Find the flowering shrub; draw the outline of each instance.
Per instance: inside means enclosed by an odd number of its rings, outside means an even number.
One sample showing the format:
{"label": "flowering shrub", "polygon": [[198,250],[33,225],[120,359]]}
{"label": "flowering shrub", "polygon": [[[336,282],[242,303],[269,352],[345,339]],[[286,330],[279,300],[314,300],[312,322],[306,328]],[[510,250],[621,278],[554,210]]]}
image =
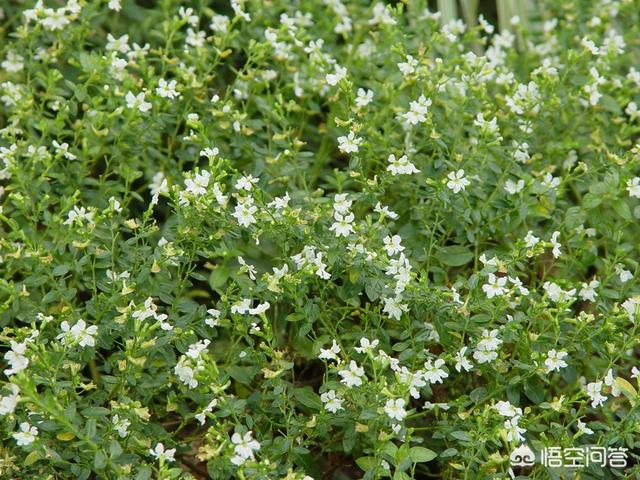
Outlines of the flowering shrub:
{"label": "flowering shrub", "polygon": [[202,2],[111,0],[27,1],[3,2],[0,50],[1,307],[0,474],[3,478],[213,479],[428,478],[563,478],[575,470],[512,466],[509,455],[517,448],[600,446],[628,450],[627,469],[585,465],[584,479],[640,474],[635,464],[639,429],[637,352],[639,304],[640,126],[639,5],[637,1],[547,0],[530,19],[515,18],[500,30],[482,16],[472,23],[443,19],[423,2],[260,1]]}

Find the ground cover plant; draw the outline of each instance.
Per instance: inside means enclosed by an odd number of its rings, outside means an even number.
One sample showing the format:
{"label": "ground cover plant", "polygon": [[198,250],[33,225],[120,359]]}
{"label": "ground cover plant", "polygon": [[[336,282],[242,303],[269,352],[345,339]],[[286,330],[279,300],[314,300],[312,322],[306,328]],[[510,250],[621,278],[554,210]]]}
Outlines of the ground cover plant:
{"label": "ground cover plant", "polygon": [[[638,403],[640,147],[640,3],[636,0],[514,2],[463,2],[300,0],[194,1],[157,0],[0,1],[0,479],[391,479],[638,478]],[[546,466],[540,456],[551,448],[602,448],[626,463]],[[513,464],[528,451],[536,455],[531,465]]]}

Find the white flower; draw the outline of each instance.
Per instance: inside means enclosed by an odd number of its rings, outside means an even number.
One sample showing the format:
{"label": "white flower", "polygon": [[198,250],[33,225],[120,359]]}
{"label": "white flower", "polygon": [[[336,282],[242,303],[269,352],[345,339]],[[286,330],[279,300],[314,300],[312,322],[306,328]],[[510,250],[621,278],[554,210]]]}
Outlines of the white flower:
{"label": "white flower", "polygon": [[336,237],[342,236],[346,237],[350,234],[355,233],[353,228],[352,223],[354,219],[354,214],[350,213],[344,216],[336,212],[334,215],[335,221],[329,229],[332,231],[335,231]]}
{"label": "white flower", "polygon": [[493,273],[489,273],[488,278],[488,282],[482,286],[482,290],[484,291],[489,299],[495,296],[500,296],[506,293],[507,289],[505,287],[507,279],[506,277],[496,277]]}
{"label": "white flower", "polygon": [[568,353],[563,351],[557,351],[554,349],[550,349],[547,354],[547,357],[544,362],[548,374],[553,371],[560,371],[561,368],[567,367],[567,363],[563,360],[568,356]]}
{"label": "white flower", "polygon": [[625,113],[630,117],[631,121],[633,121],[639,118],[640,118],[640,112],[636,103],[632,101],[632,102],[629,103],[625,109]]}
{"label": "white flower", "polygon": [[626,188],[628,192],[631,197],[640,198],[640,177],[635,177],[632,179],[627,180],[626,184]]}
{"label": "white flower", "polygon": [[400,320],[402,313],[408,311],[408,305],[401,303],[401,299],[400,295],[395,297],[383,297],[382,300],[384,304],[383,312],[396,320]]}
{"label": "white flower", "polygon": [[324,404],[324,408],[331,413],[335,413],[340,410],[343,410],[343,400],[334,390],[330,390],[320,395],[320,399]]}
{"label": "white flower", "polygon": [[525,184],[524,180],[518,180],[517,183],[509,179],[509,180],[506,181],[504,186],[504,190],[511,195],[514,195],[520,192],[524,189]]}
{"label": "white flower", "polygon": [[465,189],[471,183],[465,177],[465,173],[463,169],[459,169],[457,172],[452,171],[446,176],[450,179],[447,183],[447,187],[452,190],[456,194]]}
{"label": "white flower", "polygon": [[69,146],[69,144],[65,142],[61,143],[63,144],[58,143],[55,139],[54,141],[53,139],[52,144],[58,154],[63,153],[64,157],[70,160],[75,160],[77,157],[68,150]]}
{"label": "white flower", "polygon": [[356,105],[360,108],[367,106],[373,99],[375,93],[371,90],[364,90],[363,88],[359,88],[357,92],[357,96],[355,101]]}
{"label": "white flower", "polygon": [[259,179],[254,177],[250,174],[239,179],[238,179],[234,187],[239,190],[242,189],[250,192],[254,185],[258,183]]}
{"label": "white flower", "polygon": [[327,280],[331,278],[330,274],[326,270],[327,265],[322,262],[323,253],[320,252],[316,253],[314,247],[309,246],[305,246],[302,252],[299,254],[292,256],[292,259],[295,263],[297,268],[300,269],[304,268],[309,265],[312,265],[316,267],[315,273],[321,278]]}
{"label": "white flower", "polygon": [[388,158],[389,165],[387,167],[387,171],[389,171],[394,175],[404,174],[408,175],[421,172],[415,166],[414,164],[409,161],[407,156],[404,155],[397,159],[394,154],[390,154]]}
{"label": "white flower", "polygon": [[416,125],[427,121],[426,117],[429,108],[432,104],[432,100],[421,95],[417,101],[411,101],[409,111],[400,116],[410,125]]}
{"label": "white flower", "polygon": [[258,305],[254,308],[251,307],[252,300],[247,298],[235,303],[231,308],[231,314],[237,313],[243,315],[247,313],[251,315],[259,315],[264,312],[268,310],[270,306],[269,302],[265,302]]}
{"label": "white flower", "polygon": [[613,369],[609,369],[604,379],[604,384],[610,387],[611,389],[611,393],[612,395],[617,397],[618,396],[622,393],[615,381],[615,379],[613,373]]}
{"label": "white flower", "polygon": [[485,133],[491,135],[499,135],[499,128],[497,124],[497,118],[495,117],[489,121],[484,119],[483,113],[478,113],[474,122],[474,126],[478,127]]}
{"label": "white flower", "polygon": [[187,28],[187,36],[185,40],[186,44],[194,47],[199,48],[203,46],[205,41],[206,35],[204,31],[195,30],[191,28]]}
{"label": "white flower", "polygon": [[401,245],[402,238],[398,235],[391,236],[386,236],[383,240],[384,244],[384,248],[388,256],[392,256],[405,250],[405,247]]}
{"label": "white flower", "polygon": [[548,296],[552,301],[557,302],[573,301],[577,289],[572,289],[567,291],[563,290],[560,286],[553,282],[547,281],[543,283],[543,288]]}
{"label": "white flower", "polygon": [[21,398],[19,394],[20,390],[18,386],[14,384],[10,384],[11,393],[6,396],[0,397],[0,416],[2,416],[13,413],[15,409]]}
{"label": "white flower", "polygon": [[334,197],[334,203],[333,205],[334,211],[343,215],[349,212],[353,202],[347,198],[348,194],[336,194]]}
{"label": "white flower", "polygon": [[152,195],[151,205],[155,205],[158,203],[160,194],[168,193],[168,183],[166,178],[163,172],[157,172],[154,176],[151,183],[148,187]]}
{"label": "white flower", "polygon": [[420,394],[419,390],[427,384],[424,378],[424,372],[420,370],[415,372],[412,372],[404,366],[400,368],[394,367],[401,384],[409,386],[409,392],[412,397],[416,399],[420,398]]}
{"label": "white flower", "polygon": [[518,423],[520,418],[521,417],[514,417],[510,419],[504,421],[504,427],[507,433],[507,441],[512,442],[523,442],[525,439],[522,434],[526,432],[526,429],[519,427]]}
{"label": "white flower", "polygon": [[460,349],[456,354],[455,359],[455,368],[459,373],[463,368],[465,371],[469,371],[474,367],[471,363],[465,356],[465,354],[468,349],[469,348],[465,346]]}
{"label": "white flower", "polygon": [[361,386],[363,382],[361,378],[365,376],[363,368],[357,365],[355,361],[351,360],[348,368],[338,371],[338,374],[342,377],[341,382],[345,385],[350,388],[354,386]]}
{"label": "white flower", "polygon": [[80,319],[71,328],[67,321],[63,321],[61,324],[62,333],[57,336],[56,339],[60,339],[63,345],[67,345],[69,341],[73,342],[77,342],[80,347],[91,347],[95,346],[95,336],[99,328],[96,325],[88,326],[84,320]]}
{"label": "white flower", "polygon": [[16,441],[18,446],[25,446],[29,445],[34,442],[38,435],[38,431],[37,427],[31,425],[27,422],[22,422],[20,425],[20,432],[14,433],[13,432],[12,436]]}
{"label": "white flower", "polygon": [[339,359],[337,355],[341,352],[340,346],[339,346],[334,339],[332,342],[332,346],[328,349],[320,349],[320,353],[318,357],[319,359],[332,360],[338,361]]}
{"label": "white flower", "polygon": [[518,417],[522,416],[522,409],[518,407],[513,406],[510,402],[506,401],[498,401],[494,406],[494,407],[500,415],[511,418]]}
{"label": "white flower", "polygon": [[132,314],[132,318],[142,321],[146,320],[148,318],[153,317],[157,319],[157,307],[154,303],[152,297],[148,297],[145,301],[143,305],[136,309]]}
{"label": "white flower", "polygon": [[346,77],[347,73],[347,69],[336,64],[334,72],[326,75],[326,81],[329,85],[334,86],[340,81]]}
{"label": "white flower", "polygon": [[44,11],[45,18],[42,19],[41,24],[47,29],[51,31],[60,30],[70,23],[69,19],[65,15],[66,12],[65,8],[59,8],[55,10],[47,7]]}
{"label": "white flower", "polygon": [[137,108],[140,112],[146,112],[151,109],[152,105],[150,102],[145,102],[145,92],[141,92],[136,96],[130,91],[126,94],[125,98],[128,108],[135,109]]}
{"label": "white flower", "polygon": [[191,390],[192,389],[198,386],[198,382],[195,378],[196,371],[191,366],[187,357],[181,356],[178,361],[174,368],[174,373],[184,385],[188,386]]}
{"label": "white flower", "polygon": [[556,231],[552,234],[550,241],[553,247],[552,253],[553,253],[554,258],[558,258],[561,254],[561,245],[557,240],[560,234],[560,232]]}
{"label": "white flower", "polygon": [[249,314],[252,315],[259,315],[267,311],[270,307],[270,303],[268,302],[259,303],[256,307],[249,309]]}
{"label": "white flower", "polygon": [[578,419],[577,423],[577,427],[580,432],[584,434],[590,435],[594,433],[593,429],[588,428],[586,424],[579,419]]}
{"label": "white flower", "polygon": [[583,282],[581,290],[579,291],[579,295],[583,301],[587,301],[595,302],[595,297],[597,296],[596,289],[600,286],[600,282],[595,279],[588,283],[588,284]]}
{"label": "white flower", "polygon": [[441,368],[446,362],[442,359],[437,359],[432,363],[432,359],[428,359],[424,366],[424,378],[431,383],[442,383],[442,379],[446,378],[449,376],[447,372]]}
{"label": "white flower", "polygon": [[204,170],[195,174],[192,179],[189,178],[185,179],[185,192],[195,196],[200,196],[206,194],[210,178],[210,172]]}
{"label": "white flower", "polygon": [[354,348],[356,352],[361,353],[370,352],[378,346],[379,342],[379,340],[375,339],[372,341],[365,337],[364,337],[360,339],[360,347],[356,347]]}
{"label": "white flower", "polygon": [[379,202],[378,201],[374,208],[374,211],[382,216],[387,216],[392,219],[396,219],[400,217],[398,214],[390,210],[387,206],[384,206]]}
{"label": "white flower", "polygon": [[530,249],[535,247],[539,242],[540,238],[535,236],[532,231],[528,231],[528,232],[524,239],[526,246],[526,247]]}
{"label": "white flower", "polygon": [[480,340],[478,342],[476,346],[476,350],[474,351],[473,356],[479,363],[486,363],[494,361],[497,357],[497,353],[496,351],[502,342],[502,341],[498,336],[498,330],[494,329],[490,331],[485,329]]}
{"label": "white flower", "polygon": [[218,326],[221,313],[219,310],[213,308],[206,310],[209,315],[205,320],[205,324],[212,328]]}
{"label": "white flower", "polygon": [[11,73],[15,73],[21,71],[24,67],[24,58],[13,51],[9,51],[7,54],[6,59],[2,62],[0,66],[6,71]]}
{"label": "white flower", "polygon": [[254,452],[260,451],[260,444],[257,440],[253,439],[253,431],[249,431],[242,435],[237,432],[233,433],[231,440],[234,445],[234,451],[235,455],[231,458],[231,462],[235,465],[242,465],[248,460],[255,460]]}
{"label": "white flower", "polygon": [[627,313],[630,321],[635,322],[635,318],[637,314],[640,314],[640,297],[636,296],[628,299],[623,302],[621,306]]}
{"label": "white flower", "polygon": [[402,74],[405,76],[409,75],[415,72],[415,68],[418,66],[418,62],[412,55],[407,55],[405,62],[398,63],[397,65]]}
{"label": "white flower", "polygon": [[149,452],[150,454],[161,462],[168,461],[175,461],[174,457],[176,450],[175,448],[171,449],[165,449],[164,444],[160,442],[156,444],[155,449],[150,449]]}
{"label": "white flower", "polygon": [[225,33],[228,29],[230,22],[229,18],[224,15],[215,14],[217,15],[213,15],[210,25],[210,27],[214,32],[221,33]]}
{"label": "white flower", "polygon": [[337,138],[339,145],[338,147],[341,152],[346,153],[353,153],[358,152],[360,143],[361,144],[364,139],[355,136],[354,132],[349,132],[348,136],[342,136]]}
{"label": "white flower", "polygon": [[615,271],[617,275],[618,273],[621,283],[625,283],[633,278],[633,274],[628,270],[626,270],[622,264],[616,264],[615,267]]}
{"label": "white flower", "polygon": [[522,115],[526,113],[538,113],[540,106],[540,95],[538,87],[536,83],[531,81],[527,84],[519,84],[514,94],[510,97],[506,97],[506,102],[512,112],[517,115]]}
{"label": "white flower", "polygon": [[518,290],[520,294],[526,296],[530,294],[529,290],[525,287],[523,286],[523,282],[518,278],[509,276],[508,279]]}
{"label": "white flower", "polygon": [[107,51],[116,51],[120,53],[126,53],[130,51],[129,40],[129,35],[125,34],[119,37],[120,38],[115,38],[112,34],[108,33],[107,36],[107,43],[105,47]]}
{"label": "white flower", "polygon": [[385,4],[381,2],[375,4],[373,11],[373,18],[368,21],[369,25],[375,25],[379,24],[390,25],[395,25],[397,22],[391,15]]}
{"label": "white flower", "polygon": [[119,11],[121,10],[121,0],[109,0],[108,7],[109,9],[120,12]]}
{"label": "white flower", "polygon": [[583,37],[581,41],[581,45],[586,49],[593,55],[599,55],[599,49],[592,40],[588,39],[587,37]]}
{"label": "white flower", "polygon": [[603,383],[601,380],[596,382],[592,382],[586,385],[586,391],[592,403],[591,404],[593,408],[603,404],[607,397],[601,394]]}
{"label": "white flower", "polygon": [[156,89],[156,93],[163,98],[168,98],[173,99],[178,98],[181,94],[176,90],[177,84],[177,80],[172,80],[168,82],[165,79],[161,78]]}
{"label": "white flower", "polygon": [[132,424],[129,420],[125,418],[120,418],[117,414],[113,416],[112,421],[114,428],[117,432],[121,438],[125,438],[128,434],[128,427]]}
{"label": "white flower", "polygon": [[27,343],[27,341],[20,343],[10,340],[11,349],[4,354],[4,358],[9,364],[11,368],[3,370],[5,375],[10,376],[20,372],[28,367],[29,363],[29,359],[25,356]]}
{"label": "white flower", "polygon": [[247,227],[257,222],[257,221],[254,215],[258,209],[253,203],[254,202],[253,198],[249,196],[242,201],[239,200],[239,203],[236,205],[235,210],[231,215],[236,218],[239,224],[244,227]]}
{"label": "white flower", "polygon": [[209,160],[213,160],[219,153],[219,149],[216,147],[207,147],[203,149],[199,152],[199,156],[204,156],[208,158]]}
{"label": "white flower", "polygon": [[246,263],[246,262],[242,256],[238,256],[237,260],[240,265],[241,265],[240,272],[247,272],[251,280],[256,280],[256,275],[257,271],[255,267],[253,265]]}
{"label": "white flower", "polygon": [[544,187],[550,190],[557,188],[560,184],[560,180],[561,181],[559,177],[555,177],[550,173],[546,173],[543,179],[542,184]]}
{"label": "white flower", "polygon": [[285,192],[285,195],[281,197],[275,197],[273,201],[268,203],[267,205],[273,208],[277,211],[279,211],[287,207],[289,203],[290,199],[288,192]]}
{"label": "white flower", "polygon": [[406,402],[402,397],[397,399],[391,399],[386,402],[384,409],[385,413],[393,420],[401,421],[407,416],[407,412],[404,407]]}
{"label": "white flower", "polygon": [[82,226],[86,220],[89,224],[93,224],[93,218],[95,213],[92,209],[88,211],[83,207],[74,206],[67,214],[67,220],[62,224],[67,225],[76,225]]}
{"label": "white flower", "polygon": [[477,347],[488,350],[496,350],[503,342],[498,336],[498,330],[494,329],[490,331],[484,328],[481,338],[478,343]]}
{"label": "white flower", "polygon": [[214,398],[210,402],[201,412],[193,416],[199,421],[200,425],[204,425],[206,417],[206,414],[212,412],[213,408],[217,406],[218,400]]}

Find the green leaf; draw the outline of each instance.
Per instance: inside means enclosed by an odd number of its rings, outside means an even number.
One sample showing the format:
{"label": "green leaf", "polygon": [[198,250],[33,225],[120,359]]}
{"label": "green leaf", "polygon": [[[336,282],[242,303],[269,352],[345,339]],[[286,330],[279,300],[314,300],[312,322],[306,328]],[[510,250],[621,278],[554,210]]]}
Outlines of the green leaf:
{"label": "green leaf", "polygon": [[29,453],[26,457],[20,464],[26,467],[31,465],[37,461],[41,458],[40,452],[36,450]]}
{"label": "green leaf", "polygon": [[636,401],[637,401],[638,393],[634,386],[629,382],[625,379],[621,377],[616,377],[615,382],[616,385],[620,390],[630,401],[631,405],[635,405]]}
{"label": "green leaf", "polygon": [[601,195],[592,193],[587,193],[584,197],[582,203],[583,207],[587,209],[591,209],[595,208],[601,204],[602,200],[602,199]]}
{"label": "green leaf", "polygon": [[236,365],[228,367],[228,371],[229,375],[235,380],[240,383],[247,385],[251,384],[251,383],[257,372],[257,367],[245,366],[241,366]]}
{"label": "green leaf", "polygon": [[575,228],[584,223],[586,219],[586,213],[583,208],[577,206],[575,207],[571,207],[566,210],[565,217],[566,226],[569,228]]}
{"label": "green leaf", "polygon": [[94,464],[93,464],[95,469],[98,470],[104,469],[106,465],[106,460],[107,460],[106,456],[103,451],[98,451],[95,455],[94,460]]}
{"label": "green leaf", "polygon": [[99,417],[106,416],[110,414],[110,410],[106,408],[102,407],[91,407],[82,410],[82,414],[86,417]]}
{"label": "green leaf", "polygon": [[600,104],[607,110],[617,115],[621,115],[622,111],[620,106],[614,98],[609,95],[604,94],[600,100]]}
{"label": "green leaf", "polygon": [[541,404],[544,400],[544,390],[542,386],[539,382],[533,380],[525,383],[524,390],[525,396],[535,404]]}
{"label": "green leaf", "polygon": [[455,246],[439,247],[435,255],[440,262],[446,265],[455,267],[464,265],[470,262],[474,257],[473,253],[466,247],[458,245],[453,245]]}
{"label": "green leaf", "polygon": [[69,272],[70,268],[66,265],[58,265],[52,270],[52,274],[55,276],[60,276],[64,275]]}
{"label": "green leaf", "polygon": [[410,449],[410,457],[413,462],[418,463],[428,462],[432,460],[437,457],[437,453],[429,449],[423,447],[415,446]]}
{"label": "green leaf", "polygon": [[294,389],[293,394],[294,398],[298,401],[303,405],[312,409],[319,410],[322,408],[322,403],[319,395],[314,392],[311,388],[307,387],[303,388],[298,388]]}
{"label": "green leaf", "polygon": [[615,212],[626,221],[631,221],[632,217],[631,215],[631,211],[625,199],[619,199],[613,202],[613,207]]}
{"label": "green leaf", "polygon": [[213,269],[209,277],[209,284],[212,289],[216,290],[220,289],[224,286],[227,281],[229,277],[229,272],[226,266],[222,265]]}
{"label": "green leaf", "polygon": [[472,442],[473,440],[472,436],[467,432],[465,431],[455,431],[451,433],[452,437],[465,442]]}
{"label": "green leaf", "polygon": [[356,460],[356,465],[364,471],[365,473],[376,469],[379,463],[377,459],[374,457],[367,456],[369,457],[361,457]]}
{"label": "green leaf", "polygon": [[68,441],[72,440],[75,438],[75,434],[72,432],[62,432],[56,435],[57,439],[65,442]]}

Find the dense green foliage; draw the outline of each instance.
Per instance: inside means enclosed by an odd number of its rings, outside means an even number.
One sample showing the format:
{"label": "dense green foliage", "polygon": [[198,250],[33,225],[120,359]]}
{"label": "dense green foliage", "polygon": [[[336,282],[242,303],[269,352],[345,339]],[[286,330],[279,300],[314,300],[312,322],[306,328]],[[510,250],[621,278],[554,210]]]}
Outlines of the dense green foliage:
{"label": "dense green foliage", "polygon": [[148,1],[119,0],[46,2],[0,0],[0,345],[3,359],[0,377],[0,477],[20,479],[312,479],[507,478],[520,474],[536,479],[567,478],[575,469],[510,466],[514,448],[602,446],[628,449],[628,468],[584,466],[581,478],[615,478],[635,474],[640,423],[638,388],[640,163],[640,5],[639,1],[541,1],[527,18],[514,18],[500,31],[481,16],[472,26],[460,20],[445,21],[422,0],[384,3],[340,0]]}

